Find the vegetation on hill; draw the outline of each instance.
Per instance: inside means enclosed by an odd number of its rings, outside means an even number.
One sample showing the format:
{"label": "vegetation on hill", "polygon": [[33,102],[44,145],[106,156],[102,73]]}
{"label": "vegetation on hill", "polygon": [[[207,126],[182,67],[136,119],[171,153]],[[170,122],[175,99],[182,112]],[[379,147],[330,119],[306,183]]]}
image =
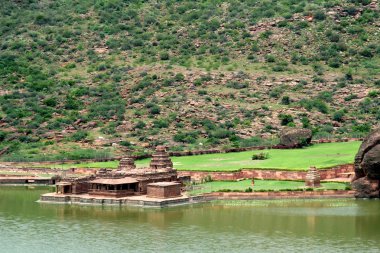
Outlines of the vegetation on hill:
{"label": "vegetation on hill", "polygon": [[379,6],[376,0],[328,0],[308,1],[304,0],[228,1],[176,1],[108,0],[86,1],[62,0],[52,1],[20,0],[16,1],[2,1],[0,11],[0,148],[5,160],[106,157],[123,150],[138,152],[159,144],[168,144],[173,150],[247,146],[275,142],[275,135],[285,126],[300,126],[311,129],[316,136],[357,136],[367,132],[380,118],[379,35]]}

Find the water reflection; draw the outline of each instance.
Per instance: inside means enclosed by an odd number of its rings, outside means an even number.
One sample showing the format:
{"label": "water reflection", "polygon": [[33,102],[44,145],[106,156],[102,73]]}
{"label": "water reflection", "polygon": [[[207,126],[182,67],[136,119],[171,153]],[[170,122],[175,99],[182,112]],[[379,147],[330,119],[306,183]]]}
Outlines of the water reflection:
{"label": "water reflection", "polygon": [[43,204],[34,202],[42,192],[46,192],[46,188],[27,189],[22,187],[14,188],[0,187],[0,243],[5,252],[51,252],[47,250],[54,246],[55,252],[71,252],[80,248],[82,252],[129,252],[174,251],[178,252],[197,251],[218,251],[251,252],[253,248],[260,252],[271,251],[281,252],[298,251],[308,245],[308,252],[339,252],[345,250],[367,252],[379,250],[380,201],[340,200],[290,200],[268,201],[236,201],[216,202],[208,204],[199,204],[162,209],[148,209],[133,207],[105,206],[86,206],[55,204]]}

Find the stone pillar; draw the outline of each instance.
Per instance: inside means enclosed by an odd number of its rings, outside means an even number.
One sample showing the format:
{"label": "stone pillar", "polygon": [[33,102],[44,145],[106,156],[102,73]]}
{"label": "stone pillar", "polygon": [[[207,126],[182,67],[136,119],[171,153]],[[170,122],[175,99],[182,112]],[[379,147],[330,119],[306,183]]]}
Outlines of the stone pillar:
{"label": "stone pillar", "polygon": [[306,175],[305,182],[305,186],[314,188],[315,187],[320,187],[320,175],[316,167],[312,166],[308,171]]}

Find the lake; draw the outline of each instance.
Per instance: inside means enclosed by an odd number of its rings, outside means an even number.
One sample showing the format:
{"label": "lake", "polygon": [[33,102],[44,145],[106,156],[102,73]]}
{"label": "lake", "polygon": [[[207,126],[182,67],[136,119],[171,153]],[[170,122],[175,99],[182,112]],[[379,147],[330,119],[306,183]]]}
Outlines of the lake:
{"label": "lake", "polygon": [[333,199],[313,200],[230,201],[206,203],[158,209],[118,206],[93,206],[36,203],[40,194],[48,192],[52,188],[42,187],[29,188],[22,186],[0,186],[0,252],[112,252],[283,252],[380,252],[380,201],[376,200]]}

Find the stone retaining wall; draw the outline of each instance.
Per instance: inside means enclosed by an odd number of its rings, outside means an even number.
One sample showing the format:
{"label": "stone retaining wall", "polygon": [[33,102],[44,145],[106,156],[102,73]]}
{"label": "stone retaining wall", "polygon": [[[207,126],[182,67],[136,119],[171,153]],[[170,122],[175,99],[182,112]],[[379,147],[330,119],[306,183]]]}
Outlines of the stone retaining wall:
{"label": "stone retaining wall", "polygon": [[81,204],[108,205],[125,205],[130,206],[153,207],[163,207],[179,205],[191,203],[198,202],[204,199],[203,196],[187,197],[174,198],[162,200],[163,199],[153,199],[149,200],[147,199],[115,198],[106,197],[106,196],[94,198],[90,197],[86,197],[79,195],[56,195],[47,193],[40,196],[39,202],[44,203],[56,203],[77,204]]}
{"label": "stone retaining wall", "polygon": [[[234,181],[246,178],[266,179],[285,180],[305,180],[306,171],[292,171],[269,169],[244,169],[234,172],[216,172],[194,171],[178,171],[178,177],[190,176],[192,180],[200,181],[210,175],[213,180],[220,181]],[[82,168],[66,170],[64,171],[58,169],[38,168],[14,168],[7,171],[20,173],[20,172],[32,174],[62,174],[63,171],[67,175],[74,174],[95,174],[97,169],[89,168]],[[354,168],[353,164],[347,164],[319,170],[321,180],[331,179],[340,177],[344,177],[343,173],[354,173]],[[3,175],[6,176],[15,176],[13,175]]]}
{"label": "stone retaining wall", "polygon": [[[305,180],[306,171],[290,171],[278,170],[250,169],[243,169],[236,172],[213,172],[191,171],[178,171],[179,176],[190,176],[194,180],[199,181],[208,176],[211,176],[212,179],[218,181],[234,181],[240,179],[249,178],[264,179],[287,180]],[[342,173],[347,173],[354,172],[354,168],[353,164],[346,164],[337,166],[331,168],[318,170],[320,174],[321,180],[343,177]]]}
{"label": "stone retaining wall", "polygon": [[209,200],[244,200],[267,199],[277,199],[292,198],[296,199],[315,198],[353,198],[355,191],[339,190],[326,190],[324,191],[293,191],[271,192],[253,192],[249,193],[241,192],[216,192],[205,194],[204,193],[204,197]]}
{"label": "stone retaining wall", "polygon": [[0,184],[36,184],[51,185],[55,184],[55,180],[54,180],[50,178],[46,178],[28,177],[1,177],[0,180]]}
{"label": "stone retaining wall", "polygon": [[[75,168],[64,170],[55,168],[55,169],[48,168],[28,167],[20,167],[22,168],[15,167],[12,167],[8,168],[1,168],[0,170],[4,170],[4,171],[17,173],[34,174],[46,174],[55,175],[64,173],[69,174],[84,174],[88,175],[95,174],[97,170],[98,169],[92,168]],[[11,176],[18,176],[15,174],[16,175],[10,174],[5,174],[4,176],[8,175]],[[18,175],[21,176],[26,176],[24,175]]]}

